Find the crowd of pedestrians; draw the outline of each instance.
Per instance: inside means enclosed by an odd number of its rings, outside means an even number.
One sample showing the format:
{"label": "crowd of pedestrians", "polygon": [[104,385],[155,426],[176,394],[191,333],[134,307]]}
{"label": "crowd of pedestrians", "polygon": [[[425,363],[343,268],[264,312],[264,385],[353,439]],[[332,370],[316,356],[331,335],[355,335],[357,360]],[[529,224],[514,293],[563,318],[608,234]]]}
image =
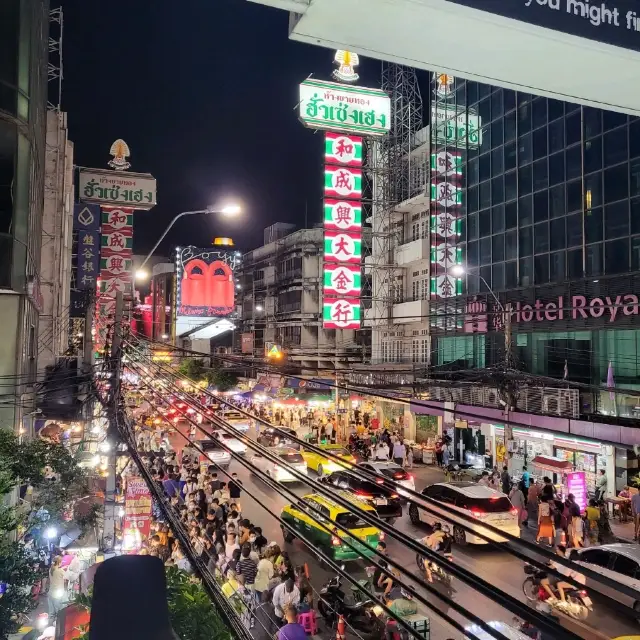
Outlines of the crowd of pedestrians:
{"label": "crowd of pedestrians", "polygon": [[[235,472],[229,477],[214,465],[201,464],[199,453],[188,443],[179,454],[169,449],[168,441],[164,439],[165,444],[156,451],[143,451],[142,456],[155,481],[164,492],[188,535],[193,552],[204,563],[240,616],[247,628],[253,629],[257,620],[271,635],[280,628],[280,640],[300,640],[299,630],[292,618],[313,608],[313,593],[309,580],[307,565],[295,567],[288,553],[282,550],[276,541],[269,541],[264,535],[261,527],[242,515],[242,483]],[[188,573],[193,573],[193,569],[183,549],[158,511],[154,509],[155,518],[151,537],[139,552],[159,557],[168,566],[175,566]]]}

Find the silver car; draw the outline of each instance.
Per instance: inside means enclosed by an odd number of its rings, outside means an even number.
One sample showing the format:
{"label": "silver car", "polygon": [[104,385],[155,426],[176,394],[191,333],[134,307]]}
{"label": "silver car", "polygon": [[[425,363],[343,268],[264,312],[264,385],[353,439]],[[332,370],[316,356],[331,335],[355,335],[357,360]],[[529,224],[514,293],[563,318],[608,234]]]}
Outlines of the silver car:
{"label": "silver car", "polygon": [[570,559],[578,565],[582,565],[616,582],[624,585],[638,592],[637,599],[592,579],[587,576],[585,587],[610,597],[630,608],[640,613],[640,544],[615,543],[571,550]]}

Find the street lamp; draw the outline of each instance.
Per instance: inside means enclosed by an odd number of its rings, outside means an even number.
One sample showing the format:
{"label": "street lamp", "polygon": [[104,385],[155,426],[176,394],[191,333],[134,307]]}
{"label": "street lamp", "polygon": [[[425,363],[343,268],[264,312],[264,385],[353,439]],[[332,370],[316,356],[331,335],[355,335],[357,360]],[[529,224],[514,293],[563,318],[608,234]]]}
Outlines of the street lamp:
{"label": "street lamp", "polygon": [[261,305],[257,305],[256,304],[255,309],[258,312],[262,312],[263,310],[263,306]]}
{"label": "street lamp", "polygon": [[239,205],[231,204],[220,208],[208,207],[207,209],[191,211],[187,211],[180,213],[174,217],[152,249],[146,257],[136,272],[136,278],[142,280],[149,278],[149,272],[143,268],[147,263],[156,250],[178,219],[184,216],[190,215],[209,214],[220,214],[229,217],[235,216],[240,213],[241,209]]}
{"label": "street lamp", "polygon": [[[484,277],[478,273],[479,274],[474,274],[483,282],[494,299],[500,310],[504,312],[504,307]],[[458,277],[463,276],[466,272],[462,265],[455,265],[450,271],[453,276]]]}

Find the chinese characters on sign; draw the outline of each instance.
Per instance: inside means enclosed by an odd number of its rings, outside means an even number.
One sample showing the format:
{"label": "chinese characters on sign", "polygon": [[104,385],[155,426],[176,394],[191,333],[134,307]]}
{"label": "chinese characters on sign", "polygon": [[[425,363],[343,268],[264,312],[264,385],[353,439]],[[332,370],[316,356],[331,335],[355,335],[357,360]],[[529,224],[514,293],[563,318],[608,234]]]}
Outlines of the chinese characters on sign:
{"label": "chinese characters on sign", "polygon": [[349,86],[307,78],[300,86],[299,99],[299,117],[303,124],[309,128],[320,129],[371,136],[385,135],[390,129],[390,98],[383,90]]}
{"label": "chinese characters on sign", "polygon": [[[324,234],[323,327],[338,329],[360,329],[360,315],[359,298],[361,290],[362,230],[362,210],[360,202],[362,194],[362,173],[361,168],[363,160],[363,138],[327,132],[325,136],[325,169]],[[356,314],[354,300],[358,303]]]}
{"label": "chinese characters on sign", "polygon": [[96,288],[99,271],[100,251],[100,233],[97,231],[78,231],[78,243],[76,288],[80,290],[95,290]]}
{"label": "chinese characters on sign", "polygon": [[361,318],[360,315],[360,302],[359,298],[334,299],[325,297],[323,301],[323,327],[327,329],[360,329]]}

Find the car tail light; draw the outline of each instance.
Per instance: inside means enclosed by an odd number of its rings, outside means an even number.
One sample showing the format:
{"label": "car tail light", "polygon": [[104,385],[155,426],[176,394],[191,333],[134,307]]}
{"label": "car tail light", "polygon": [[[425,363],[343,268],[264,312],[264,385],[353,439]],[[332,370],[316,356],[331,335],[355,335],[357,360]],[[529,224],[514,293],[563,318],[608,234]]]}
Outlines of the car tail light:
{"label": "car tail light", "polygon": [[358,490],[354,492],[354,493],[360,497],[370,499],[374,498],[372,497],[374,496],[365,493],[365,492]]}
{"label": "car tail light", "polygon": [[485,512],[480,509],[476,507],[470,509],[470,511],[473,517],[478,518],[482,518],[486,516],[486,512]]}
{"label": "car tail light", "polygon": [[396,473],[394,476],[395,479],[406,479],[406,478],[408,474],[402,473]]}
{"label": "car tail light", "polygon": [[514,508],[511,509],[510,512],[512,515],[517,515],[518,513],[518,509],[514,507]]}
{"label": "car tail light", "polygon": [[391,499],[395,499],[399,498],[399,495],[395,493],[390,496]]}
{"label": "car tail light", "polygon": [[332,536],[331,542],[332,544],[332,546],[339,546],[341,545],[341,541],[339,537],[335,536]]}
{"label": "car tail light", "polygon": [[580,592],[579,590],[579,595],[582,597],[586,597],[588,595],[586,590],[581,590]]}
{"label": "car tail light", "polygon": [[379,484],[383,484],[384,482],[384,480],[382,479],[376,479],[376,483]]}

